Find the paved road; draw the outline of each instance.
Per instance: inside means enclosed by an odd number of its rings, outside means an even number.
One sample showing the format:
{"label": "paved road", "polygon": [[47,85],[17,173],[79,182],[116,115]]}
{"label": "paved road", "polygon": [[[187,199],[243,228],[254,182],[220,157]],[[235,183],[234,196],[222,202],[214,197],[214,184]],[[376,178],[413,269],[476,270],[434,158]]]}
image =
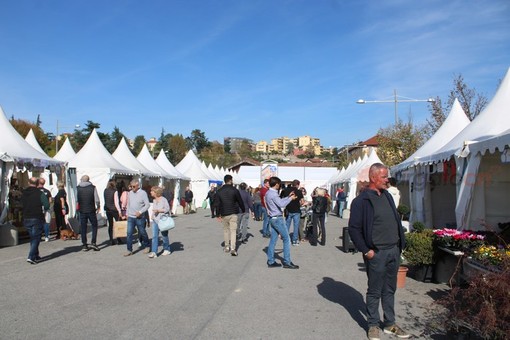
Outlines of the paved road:
{"label": "paved road", "polygon": [[[0,339],[272,339],[365,339],[364,295],[366,290],[366,278],[360,255],[341,252],[340,230],[347,222],[331,215],[327,224],[328,240],[326,246],[312,247],[305,243],[291,249],[292,261],[302,267],[298,270],[267,268],[265,250],[269,241],[260,236],[261,222],[251,221],[249,231],[253,234],[248,243],[239,247],[239,257],[234,257],[223,253],[221,245],[223,237],[221,226],[217,221],[210,218],[209,211],[199,209],[198,213],[176,218],[177,227],[170,234],[173,253],[169,256],[150,259],[140,252],[130,257],[124,258],[125,246],[108,246],[105,242],[100,245],[101,251],[81,252],[81,242],[56,240],[41,244],[40,251],[45,261],[36,265],[27,264],[28,243],[0,249],[0,264],[2,293],[0,297]],[[416,338],[443,339],[442,335],[432,335],[430,316],[434,314],[432,300],[446,290],[447,286],[417,282],[408,278],[406,288],[398,290],[396,307],[399,323],[410,331]],[[99,230],[99,243],[107,238],[106,227]],[[383,335],[382,339],[391,339],[390,335]],[[280,241],[276,249],[282,250]]]}

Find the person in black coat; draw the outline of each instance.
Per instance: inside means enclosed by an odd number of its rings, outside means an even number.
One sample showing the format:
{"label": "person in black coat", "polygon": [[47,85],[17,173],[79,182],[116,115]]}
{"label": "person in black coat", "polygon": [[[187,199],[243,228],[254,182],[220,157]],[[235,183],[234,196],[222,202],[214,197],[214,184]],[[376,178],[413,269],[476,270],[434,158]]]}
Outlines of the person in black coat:
{"label": "person in black coat", "polygon": [[312,238],[310,243],[312,246],[316,246],[318,241],[319,235],[319,227],[320,229],[320,244],[325,247],[326,240],[325,215],[327,211],[328,201],[325,195],[326,191],[320,187],[315,190],[316,195],[312,201],[312,219],[313,231]]}

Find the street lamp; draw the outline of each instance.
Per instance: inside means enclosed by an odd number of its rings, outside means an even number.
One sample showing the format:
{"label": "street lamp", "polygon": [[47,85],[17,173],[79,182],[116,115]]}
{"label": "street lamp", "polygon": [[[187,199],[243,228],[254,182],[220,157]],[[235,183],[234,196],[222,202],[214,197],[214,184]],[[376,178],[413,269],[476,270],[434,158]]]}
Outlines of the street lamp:
{"label": "street lamp", "polygon": [[[356,102],[357,104],[374,103],[394,103],[395,125],[398,123],[398,102],[435,102],[435,98],[421,99],[415,99],[399,96],[397,96],[397,92],[395,88],[393,98],[392,100],[368,100],[360,99]],[[404,99],[399,99],[402,98]]]}
{"label": "street lamp", "polygon": [[[59,122],[57,119],[56,132],[55,142],[56,146],[55,153],[59,152],[58,151],[59,132],[59,128],[69,128],[72,126],[59,126]],[[78,124],[76,124],[73,126],[75,129],[80,127],[80,125]]]}

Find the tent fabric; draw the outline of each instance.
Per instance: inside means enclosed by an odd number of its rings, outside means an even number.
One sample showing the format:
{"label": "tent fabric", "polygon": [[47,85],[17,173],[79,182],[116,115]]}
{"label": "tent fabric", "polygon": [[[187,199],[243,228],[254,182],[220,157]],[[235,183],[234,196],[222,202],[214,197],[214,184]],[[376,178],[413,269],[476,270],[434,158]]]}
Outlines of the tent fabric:
{"label": "tent fabric", "polygon": [[32,147],[41,153],[46,155],[47,156],[46,152],[43,150],[38,142],[32,129],[30,129],[25,139]]}
{"label": "tent fabric", "polygon": [[122,138],[112,156],[121,164],[126,167],[137,171],[141,173],[142,175],[150,177],[161,177],[161,175],[157,173],[153,172],[145,167],[131,152],[124,138]]}
{"label": "tent fabric", "polygon": [[180,172],[191,178],[192,181],[200,180],[204,180],[215,179],[209,177],[207,173],[202,170],[202,166],[200,161],[197,157],[192,150],[189,150],[185,157],[174,167]]}
{"label": "tent fabric", "polygon": [[148,146],[144,144],[143,148],[142,149],[137,157],[137,159],[141,164],[153,173],[155,173],[163,177],[170,179],[177,179],[178,177],[169,173],[159,166],[150,153],[147,147]]}
{"label": "tent fabric", "polygon": [[[134,175],[139,174],[138,171],[126,168],[115,159],[107,150],[102,143],[95,128],[90,135],[86,143],[76,155],[68,161],[68,166],[70,173],[75,169],[77,182],[84,175],[89,176],[91,183],[96,186],[100,199],[101,207],[104,207],[104,197],[103,192],[106,187],[109,180],[117,174]],[[104,210],[100,213],[104,216]],[[72,210],[70,216],[74,214]]]}
{"label": "tent fabric", "polygon": [[60,161],[65,162],[66,162],[73,158],[76,154],[76,153],[72,147],[70,142],[68,138],[67,138],[58,152],[53,158]]}
{"label": "tent fabric", "polygon": [[40,152],[32,147],[12,126],[6,117],[2,108],[0,106],[0,134],[2,137],[2,141],[0,144],[0,160],[6,162],[13,162],[22,167],[24,163],[30,163],[37,167],[45,167],[51,165],[55,165],[62,164],[62,162],[53,159],[45,154]]}
{"label": "tent fabric", "polygon": [[494,97],[483,111],[468,125],[449,142],[436,152],[426,157],[421,158],[418,162],[423,164],[430,163],[437,163],[449,159],[454,155],[466,157],[469,153],[470,143],[483,141],[489,139],[506,131],[510,125],[510,68],[509,68]]}
{"label": "tent fabric", "polygon": [[156,162],[163,170],[179,179],[188,180],[190,180],[190,178],[179,172],[171,163],[166,156],[163,150],[160,150],[160,152],[157,158],[156,157]]}
{"label": "tent fabric", "polygon": [[391,168],[391,172],[394,173],[399,172],[405,169],[413,166],[420,162],[421,158],[429,156],[444,146],[464,129],[470,122],[469,118],[467,117],[458,100],[456,98],[447,117],[441,126],[428,141],[421,146],[421,147],[403,162]]}

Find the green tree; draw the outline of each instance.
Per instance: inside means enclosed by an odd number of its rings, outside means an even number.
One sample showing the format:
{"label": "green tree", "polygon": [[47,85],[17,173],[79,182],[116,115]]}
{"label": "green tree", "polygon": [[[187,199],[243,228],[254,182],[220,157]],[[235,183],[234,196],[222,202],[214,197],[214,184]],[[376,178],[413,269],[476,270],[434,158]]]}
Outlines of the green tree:
{"label": "green tree", "polygon": [[116,149],[121,141],[125,136],[116,125],[111,133],[110,132],[108,144],[106,145],[105,146],[110,153],[113,153]]}
{"label": "green tree", "polygon": [[195,129],[191,131],[191,135],[185,139],[190,149],[194,149],[197,153],[198,154],[200,154],[202,150],[203,149],[207,147],[211,144],[205,135],[205,133],[198,129]]}
{"label": "green tree", "polygon": [[461,106],[469,119],[472,120],[488,105],[488,99],[485,94],[478,93],[475,88],[471,88],[466,84],[462,75],[454,75],[453,84],[453,88],[450,92],[445,105],[439,97],[436,97],[434,102],[430,103],[429,110],[431,117],[427,119],[426,136],[429,137],[433,135],[440,127],[446,118],[446,114],[449,113],[453,105],[455,99],[458,99]]}
{"label": "green tree", "polygon": [[404,123],[399,121],[396,125],[380,129],[377,137],[379,144],[378,155],[385,165],[389,166],[393,166],[402,162],[415,152],[423,143],[425,139],[424,130],[422,127],[415,127],[411,121]]}
{"label": "green tree", "polygon": [[160,150],[168,151],[169,147],[169,143],[168,142],[170,137],[172,137],[172,135],[170,134],[166,134],[164,128],[162,128],[160,136],[157,143],[154,147],[154,153],[155,155],[159,154]]}
{"label": "green tree", "polygon": [[174,165],[178,164],[186,155],[188,151],[188,146],[184,137],[180,134],[176,134],[168,139],[168,147],[169,147],[168,151],[167,156],[170,162]]}
{"label": "green tree", "polygon": [[131,150],[131,151],[135,157],[139,154],[143,147],[146,143],[145,137],[142,135],[137,135],[134,140],[133,147]]}
{"label": "green tree", "polygon": [[37,141],[41,147],[48,155],[53,156],[55,155],[55,146],[51,141],[55,139],[50,139],[48,135],[35,123],[32,123],[26,120],[17,120],[12,117],[10,121],[11,124],[18,133],[25,139],[28,134],[31,128],[34,134]]}
{"label": "green tree", "polygon": [[241,160],[242,159],[252,157],[253,152],[252,148],[252,144],[248,141],[247,140],[243,140],[240,145],[238,150],[238,154]]}

